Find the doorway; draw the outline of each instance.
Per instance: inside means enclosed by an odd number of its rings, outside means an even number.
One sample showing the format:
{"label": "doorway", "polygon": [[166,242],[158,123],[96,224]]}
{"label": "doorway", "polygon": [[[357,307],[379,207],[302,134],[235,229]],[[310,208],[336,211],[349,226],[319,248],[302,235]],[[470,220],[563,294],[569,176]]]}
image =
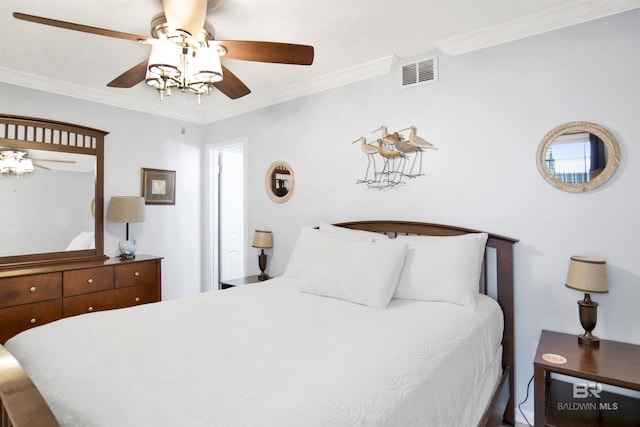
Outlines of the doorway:
{"label": "doorway", "polygon": [[207,169],[209,173],[207,196],[209,200],[206,218],[208,232],[206,241],[208,248],[205,252],[208,265],[204,291],[217,290],[220,280],[228,280],[244,276],[245,231],[245,140],[238,140],[224,143],[216,144],[208,147],[208,162]]}

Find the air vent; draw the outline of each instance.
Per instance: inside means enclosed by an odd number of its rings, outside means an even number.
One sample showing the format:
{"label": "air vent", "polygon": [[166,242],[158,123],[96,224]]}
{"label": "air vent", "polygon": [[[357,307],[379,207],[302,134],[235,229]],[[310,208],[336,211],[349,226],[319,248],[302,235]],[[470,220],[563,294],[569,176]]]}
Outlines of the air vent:
{"label": "air vent", "polygon": [[429,84],[437,82],[438,80],[437,57],[433,57],[428,59],[408,64],[402,66],[402,76],[401,87],[409,87],[418,85]]}

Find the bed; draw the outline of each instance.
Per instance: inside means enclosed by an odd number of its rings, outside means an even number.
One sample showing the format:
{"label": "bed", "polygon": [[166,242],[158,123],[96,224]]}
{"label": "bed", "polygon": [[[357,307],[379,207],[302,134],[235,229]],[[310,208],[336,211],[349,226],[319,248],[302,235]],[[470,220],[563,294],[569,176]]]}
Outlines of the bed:
{"label": "bed", "polygon": [[[284,275],[266,282],[159,303],[68,318],[20,333],[0,348],[0,399],[2,403],[2,426],[176,426],[396,426],[499,425],[503,421],[513,423],[513,239],[456,227],[404,221],[355,221],[301,231]],[[467,249],[471,257],[481,254],[471,300],[468,292],[451,293],[456,284],[428,290],[412,287],[422,275],[450,267],[445,260],[447,251],[453,252],[458,263]]]}

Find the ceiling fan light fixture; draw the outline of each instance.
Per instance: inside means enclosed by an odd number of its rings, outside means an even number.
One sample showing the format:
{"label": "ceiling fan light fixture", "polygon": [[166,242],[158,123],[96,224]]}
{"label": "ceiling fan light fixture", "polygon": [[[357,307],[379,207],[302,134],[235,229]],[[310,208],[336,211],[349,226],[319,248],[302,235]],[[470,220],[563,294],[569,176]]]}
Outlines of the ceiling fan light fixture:
{"label": "ceiling fan light fixture", "polygon": [[174,79],[163,76],[156,75],[147,70],[147,74],[145,80],[146,83],[158,91],[161,101],[164,100],[164,95],[171,96],[171,87],[178,87],[178,82]]}
{"label": "ceiling fan light fixture", "polygon": [[199,80],[207,84],[211,84],[223,80],[222,67],[218,53],[216,48],[204,47],[197,49],[195,57],[192,62],[194,71],[194,77]]}
{"label": "ceiling fan light fixture", "polygon": [[26,173],[30,173],[34,171],[34,166],[31,160],[22,158],[27,154],[24,152],[8,150],[0,151],[0,174],[13,174],[18,176]]}
{"label": "ceiling fan light fixture", "polygon": [[28,159],[22,159],[20,162],[21,170],[22,168],[22,173],[29,173],[34,171],[34,166],[32,160]]}
{"label": "ceiling fan light fixture", "polygon": [[154,42],[145,77],[145,82],[159,92],[160,100],[164,100],[165,95],[170,97],[172,88],[176,88],[184,92],[189,91],[197,95],[200,104],[200,95],[210,93],[213,85],[223,79],[222,66],[220,59],[220,50],[217,46],[211,47],[204,45],[199,46],[191,43],[192,39],[184,38],[177,44],[171,39],[161,39]]}
{"label": "ceiling fan light fixture", "polygon": [[180,50],[179,46],[171,42],[164,40],[160,40],[154,43],[153,43],[151,55],[148,64],[148,69],[151,74],[163,77],[177,78],[181,76],[180,63]]}

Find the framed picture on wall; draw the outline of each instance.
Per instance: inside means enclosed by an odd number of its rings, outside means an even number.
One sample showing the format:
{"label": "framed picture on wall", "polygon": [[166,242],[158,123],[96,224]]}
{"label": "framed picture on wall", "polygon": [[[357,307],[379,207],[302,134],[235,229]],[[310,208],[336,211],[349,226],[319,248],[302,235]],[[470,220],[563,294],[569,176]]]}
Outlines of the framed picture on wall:
{"label": "framed picture on wall", "polygon": [[165,205],[175,205],[175,189],[176,171],[146,168],[142,168],[142,195],[145,200],[145,204],[150,205],[156,204]]}

